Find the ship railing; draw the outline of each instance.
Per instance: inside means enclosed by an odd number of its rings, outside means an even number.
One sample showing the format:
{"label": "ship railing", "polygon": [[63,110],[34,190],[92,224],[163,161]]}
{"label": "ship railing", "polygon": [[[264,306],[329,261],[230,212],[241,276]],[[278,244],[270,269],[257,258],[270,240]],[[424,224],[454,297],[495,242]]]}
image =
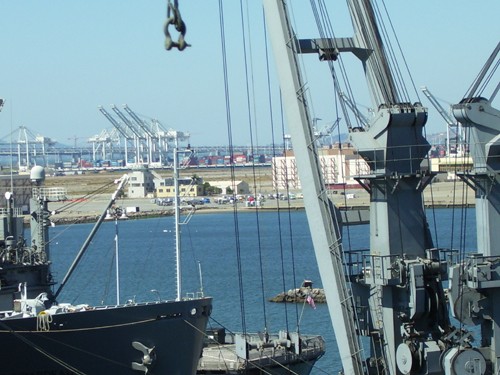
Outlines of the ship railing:
{"label": "ship railing", "polygon": [[[391,146],[376,148],[366,148],[368,149],[359,148],[357,151],[364,159],[369,167],[368,169],[364,169],[367,174],[374,173],[406,175],[420,174],[425,170],[430,170],[430,162],[423,162],[424,159],[428,159],[429,155],[430,146],[426,143],[424,144]],[[360,173],[362,176],[364,173]]]}
{"label": "ship railing", "polygon": [[498,174],[500,171],[500,155],[490,151],[490,142],[477,142],[473,143],[467,143],[467,156],[470,156],[473,166],[468,164],[473,174],[483,174],[492,172]]}
{"label": "ship railing", "polygon": [[465,258],[466,269],[464,274],[467,284],[470,288],[479,289],[500,288],[500,272],[497,266],[500,262],[500,256],[485,256],[481,254],[470,254]]}
{"label": "ship railing", "polygon": [[[397,254],[385,255],[373,255],[369,254],[369,249],[364,249],[344,252],[344,261],[350,281],[364,282],[369,284],[382,285],[396,285],[403,282],[401,255]],[[427,259],[439,262],[443,271],[443,277],[446,278],[446,268],[453,264],[457,264],[459,260],[459,252],[453,249],[437,248],[427,249]]]}
{"label": "ship railing", "polygon": [[401,284],[401,270],[399,267],[401,256],[392,254],[390,255],[367,255],[363,257],[363,264],[365,280],[366,284],[380,285],[384,285],[384,286]]}
{"label": "ship railing", "polygon": [[186,293],[186,295],[184,299],[189,300],[204,298],[204,292],[200,291],[196,292],[190,292]]}
{"label": "ship railing", "polygon": [[439,252],[439,259],[441,262],[445,262],[448,266],[456,264],[459,262],[460,254],[459,250],[454,249],[440,248],[439,249],[435,249]]}
{"label": "ship railing", "polygon": [[325,349],[325,341],[323,337],[321,336],[301,336],[301,346],[302,352],[307,351],[317,352],[318,351],[324,351]]}
{"label": "ship railing", "polygon": [[64,201],[68,199],[67,194],[67,190],[66,188],[58,187],[34,187],[33,190],[33,196],[39,196],[43,199],[49,201]]}
{"label": "ship railing", "polygon": [[[16,216],[22,216],[23,212],[23,211],[22,207],[15,207],[13,210],[13,215]],[[8,216],[9,212],[8,209],[4,208],[0,208],[0,217],[3,217]]]}
{"label": "ship railing", "polygon": [[370,250],[368,249],[358,249],[356,250],[352,250],[344,251],[344,265],[347,275],[349,279],[362,279],[365,277],[363,276],[367,271],[369,272],[370,265],[365,263],[365,259],[368,255]]}

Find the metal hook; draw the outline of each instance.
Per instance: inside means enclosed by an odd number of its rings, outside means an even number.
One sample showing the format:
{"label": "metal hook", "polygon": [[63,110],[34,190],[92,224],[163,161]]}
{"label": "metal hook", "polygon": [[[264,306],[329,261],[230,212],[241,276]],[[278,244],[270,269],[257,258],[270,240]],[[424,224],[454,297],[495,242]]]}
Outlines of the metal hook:
{"label": "metal hook", "polygon": [[[165,22],[164,31],[165,37],[166,35],[165,46],[166,50],[169,50],[174,47],[181,51],[190,45],[185,42],[186,26],[180,14],[179,8],[176,0],[173,5],[169,0],[167,10],[167,21]],[[179,32],[179,36],[177,42],[174,42],[168,29],[170,25],[174,25],[176,30]],[[172,13],[172,16],[169,15]]]}

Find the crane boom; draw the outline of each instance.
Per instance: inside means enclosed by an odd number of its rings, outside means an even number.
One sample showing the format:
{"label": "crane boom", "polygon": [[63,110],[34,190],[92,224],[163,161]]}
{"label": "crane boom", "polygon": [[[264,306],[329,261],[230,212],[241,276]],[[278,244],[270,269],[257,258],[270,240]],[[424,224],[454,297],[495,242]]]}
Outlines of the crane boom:
{"label": "crane boom", "polygon": [[149,137],[153,138],[157,137],[151,131],[145,123],[141,120],[137,114],[133,111],[125,104],[123,107],[126,112],[133,118],[136,123]]}
{"label": "crane boom", "polygon": [[143,139],[145,138],[141,131],[124,115],[121,112],[115,105],[112,105],[112,109],[118,116],[134,134],[138,139]]}
{"label": "crane boom", "polygon": [[128,133],[115,118],[114,118],[101,106],[98,107],[99,110],[107,119],[118,131],[121,135],[127,139],[131,137]]}
{"label": "crane boom", "polygon": [[448,126],[454,126],[457,124],[456,123],[448,113],[441,105],[434,96],[428,89],[425,85],[421,89],[422,91],[431,103],[443,118],[446,122]]}
{"label": "crane boom", "polygon": [[359,343],[356,337],[355,316],[352,299],[346,287],[342,261],[341,226],[339,212],[329,200],[319,168],[318,155],[313,138],[311,122],[303,89],[303,82],[298,64],[298,59],[294,44],[288,41],[295,40],[285,2],[278,0],[263,0],[264,11],[276,62],[287,120],[293,141],[300,179],[309,183],[303,185],[304,199],[307,208],[306,212],[317,261],[327,300],[333,327],[335,331],[340,355],[345,373],[359,375],[364,373]]}

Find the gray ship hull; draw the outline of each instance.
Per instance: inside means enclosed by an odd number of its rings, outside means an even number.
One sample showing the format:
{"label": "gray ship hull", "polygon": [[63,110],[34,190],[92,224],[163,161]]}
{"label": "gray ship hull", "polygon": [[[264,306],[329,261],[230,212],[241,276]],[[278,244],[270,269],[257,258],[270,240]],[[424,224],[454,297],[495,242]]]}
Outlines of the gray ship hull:
{"label": "gray ship hull", "polygon": [[[202,351],[205,328],[211,311],[211,298],[117,306],[100,307],[85,311],[58,314],[54,314],[49,318],[39,317],[4,319],[0,320],[0,341],[2,345],[2,356],[4,360],[0,366],[0,374],[16,375],[41,374],[132,374],[151,374],[187,375],[196,373],[198,361]],[[153,349],[149,356],[152,360],[150,365],[147,356],[132,343],[141,343],[145,347]],[[134,370],[132,363],[138,364]]]}

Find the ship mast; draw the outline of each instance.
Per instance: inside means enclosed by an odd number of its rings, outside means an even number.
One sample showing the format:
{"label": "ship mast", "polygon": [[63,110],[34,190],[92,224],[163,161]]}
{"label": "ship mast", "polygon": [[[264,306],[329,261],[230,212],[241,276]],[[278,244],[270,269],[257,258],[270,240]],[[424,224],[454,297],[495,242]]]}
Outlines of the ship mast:
{"label": "ship mast", "polygon": [[175,227],[175,246],[176,268],[176,299],[178,302],[181,298],[182,289],[181,280],[181,260],[180,256],[181,248],[180,225],[180,200],[179,187],[178,152],[179,154],[178,145],[178,140],[176,136],[175,140],[175,144],[173,152],[174,169],[173,173],[174,177],[174,190],[175,194],[174,203]]}
{"label": "ship mast", "polygon": [[179,141],[184,141],[188,139],[188,134],[178,131],[173,131],[174,148],[173,151],[173,167],[174,199],[174,203],[175,229],[174,233],[175,237],[175,248],[176,270],[176,300],[180,301],[182,297],[182,284],[181,261],[181,225],[187,225],[194,212],[194,206],[188,213],[185,218],[181,221],[180,197],[179,186],[179,171],[180,167],[179,160],[179,156],[182,155],[191,154],[192,152],[188,143],[187,149],[181,150],[179,148]]}

